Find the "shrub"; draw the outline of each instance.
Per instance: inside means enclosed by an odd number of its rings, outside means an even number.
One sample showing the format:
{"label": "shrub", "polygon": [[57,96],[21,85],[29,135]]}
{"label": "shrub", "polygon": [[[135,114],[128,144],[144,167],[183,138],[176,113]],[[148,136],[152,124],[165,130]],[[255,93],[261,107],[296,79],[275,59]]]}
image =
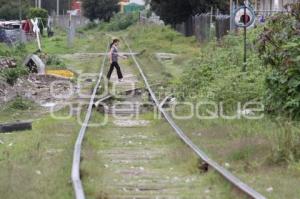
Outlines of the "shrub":
{"label": "shrub", "polygon": [[[242,36],[228,35],[230,36],[225,37],[222,43],[212,42],[207,45],[202,47],[200,55],[198,58],[194,58],[184,66],[185,70],[176,85],[178,97],[182,100],[203,101],[213,101],[217,103],[224,102],[225,111],[230,111],[235,110],[238,102],[243,103],[241,104],[251,101],[261,101],[263,96],[264,88],[264,81],[266,70],[263,68],[253,45],[248,44],[250,52],[248,58],[248,64],[247,72],[242,72],[243,60],[243,47]],[[256,30],[250,34],[250,38],[255,38]]]}
{"label": "shrub", "polygon": [[25,100],[21,97],[17,96],[19,97],[16,97],[12,103],[10,104],[9,108],[17,110],[28,110],[30,108],[30,104],[29,102]]}
{"label": "shrub", "polygon": [[260,36],[259,45],[260,56],[266,67],[271,69],[271,73],[266,77],[266,87],[265,102],[268,111],[279,114],[283,114],[295,119],[300,117],[300,73],[299,69],[300,65],[300,22],[295,16],[289,15],[278,15],[270,19],[264,31]]}
{"label": "shrub", "polygon": [[28,74],[28,70],[26,68],[22,67],[17,67],[15,68],[10,68],[3,70],[2,74],[1,75],[5,78],[7,83],[13,86],[20,77]]}
{"label": "shrub", "polygon": [[127,29],[130,26],[137,23],[138,21],[138,13],[131,13],[127,14],[121,13],[117,13],[119,14],[116,14],[111,18],[110,23],[103,23],[100,25],[100,29],[102,30],[111,31],[118,31]]}
{"label": "shrub", "polygon": [[294,125],[293,126],[291,122],[285,122],[281,124],[279,124],[279,131],[273,134],[272,141],[273,145],[272,154],[272,161],[276,163],[291,163],[296,162],[300,160],[300,132],[299,128]]}
{"label": "shrub", "polygon": [[49,65],[54,66],[50,68],[65,69],[66,67],[66,66],[64,62],[58,57],[54,55],[49,55],[47,58],[46,64]]}
{"label": "shrub", "polygon": [[91,30],[97,28],[98,24],[93,21],[91,22],[89,22],[83,29],[84,31]]}
{"label": "shrub", "polygon": [[47,10],[39,8],[30,8],[29,12],[28,17],[32,19],[35,18],[40,18],[41,20],[39,24],[39,26],[42,36],[43,34],[43,28],[47,26],[48,12]]}

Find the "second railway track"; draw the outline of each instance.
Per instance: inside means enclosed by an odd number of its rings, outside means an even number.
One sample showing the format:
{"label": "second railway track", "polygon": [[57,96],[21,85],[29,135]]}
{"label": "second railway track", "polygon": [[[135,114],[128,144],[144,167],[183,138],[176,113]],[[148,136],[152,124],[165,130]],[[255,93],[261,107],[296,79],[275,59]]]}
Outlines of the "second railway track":
{"label": "second railway track", "polygon": [[[193,175],[181,168],[183,166],[173,165],[178,163],[178,159],[182,158],[181,161],[188,161],[193,158],[200,159],[246,196],[251,198],[264,199],[265,197],[241,181],[235,176],[211,159],[197,146],[191,141],[173,120],[171,116],[163,108],[151,88],[147,78],[136,57],[133,53],[128,43],[123,39],[129,50],[135,68],[125,67],[125,82],[112,85],[123,91],[131,87],[134,89],[142,80],[153,103],[153,105],[164,118],[166,122],[148,121],[149,114],[143,112],[141,118],[125,120],[124,116],[139,114],[140,103],[144,101],[145,95],[142,91],[138,91],[138,95],[130,95],[122,99],[122,107],[118,109],[114,104],[116,101],[102,108],[102,113],[109,114],[106,126],[88,128],[90,122],[96,122],[105,118],[92,111],[96,94],[103,80],[104,68],[107,58],[103,60],[98,80],[93,92],[84,122],[80,131],[75,145],[72,172],[72,180],[76,199],[85,199],[87,195],[99,198],[170,198],[207,198],[201,195],[209,190],[212,198],[218,198],[213,195],[221,195],[217,187],[207,189],[207,185],[201,185],[201,175]],[[176,137],[183,141],[188,148],[177,143],[177,145],[167,145],[170,141],[175,142]],[[181,157],[171,157],[174,149],[180,151],[179,156],[190,154],[191,158]],[[81,180],[84,175],[88,175],[86,179],[93,186],[82,184]],[[87,139],[85,144],[86,150],[82,151],[83,138]],[[124,104],[135,104],[131,106],[125,112]],[[176,136],[171,135],[171,131],[175,132]],[[85,162],[81,163],[82,154]],[[132,71],[138,70],[138,75]],[[101,105],[101,99],[96,105]],[[98,173],[100,178],[94,178]],[[98,146],[99,143],[106,147]],[[117,116],[114,119],[111,115]],[[99,189],[96,194],[95,189]],[[94,145],[90,148],[89,149],[89,145]],[[108,98],[115,96],[111,95]]]}

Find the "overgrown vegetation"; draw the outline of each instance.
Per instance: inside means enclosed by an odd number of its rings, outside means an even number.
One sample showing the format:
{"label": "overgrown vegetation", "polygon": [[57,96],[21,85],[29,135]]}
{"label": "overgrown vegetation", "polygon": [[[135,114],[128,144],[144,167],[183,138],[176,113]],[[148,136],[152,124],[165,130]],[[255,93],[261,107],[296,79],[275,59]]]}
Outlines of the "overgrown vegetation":
{"label": "overgrown vegetation", "polygon": [[2,71],[1,71],[0,75],[4,77],[6,80],[6,82],[12,86],[16,83],[19,78],[23,76],[28,74],[28,70],[24,67],[19,66],[15,68],[11,68],[5,69]]}
{"label": "overgrown vegetation", "polygon": [[300,114],[300,73],[299,69],[300,65],[300,19],[299,15],[300,9],[300,3],[294,6],[293,15],[278,15],[271,18],[268,22],[263,33],[261,35],[259,48],[260,56],[264,62],[265,66],[271,69],[271,72],[267,75],[266,82],[266,87],[265,100],[267,111],[278,114],[283,114],[294,119],[299,118]]}
{"label": "overgrown vegetation", "polygon": [[226,36],[222,42],[211,42],[200,49],[200,56],[186,63],[184,67],[186,69],[183,74],[176,83],[177,95],[181,100],[204,101],[222,102],[227,110],[232,111],[236,111],[237,103],[239,102],[243,104],[250,101],[261,102],[264,91],[264,82],[266,71],[262,66],[262,64],[257,55],[253,42],[259,30],[254,30],[249,35],[249,48],[248,67],[247,72],[242,72],[243,61],[242,59],[243,55],[242,36],[236,35],[238,36],[232,35]]}
{"label": "overgrown vegetation", "polygon": [[[1,4],[0,11],[0,19],[10,20],[14,20],[19,19],[19,11],[20,1],[16,0],[6,1],[8,0],[0,0],[0,6]],[[31,0],[22,0],[21,2],[21,6],[23,18],[27,14],[29,9],[30,3]]]}
{"label": "overgrown vegetation", "polygon": [[28,17],[31,19],[38,18],[40,19],[38,25],[41,33],[43,36],[43,29],[47,26],[48,12],[47,10],[39,8],[30,8],[29,10]]}
{"label": "overgrown vegetation", "polygon": [[11,103],[9,106],[10,109],[17,110],[28,110],[31,106],[31,102],[28,101],[23,99],[22,97],[17,96]]}
{"label": "overgrown vegetation", "polygon": [[117,12],[119,8],[118,3],[120,2],[117,0],[83,0],[83,2],[82,6],[84,10],[84,15],[91,21],[93,21],[97,19],[102,20],[106,21],[104,22],[109,22],[111,17],[113,16],[113,13]]}
{"label": "overgrown vegetation", "polygon": [[120,13],[116,13],[111,19],[109,23],[101,23],[99,28],[101,29],[99,30],[110,31],[118,31],[127,29],[130,26],[137,23],[138,21],[138,17],[139,17],[138,13],[130,13],[126,14]]}
{"label": "overgrown vegetation", "polygon": [[5,44],[1,44],[0,47],[0,56],[5,57],[9,57],[15,59],[17,62],[17,67],[13,68],[9,68],[1,70],[0,71],[0,76],[1,76],[5,79],[8,84],[13,85],[16,83],[17,79],[23,76],[28,74],[28,70],[25,67],[21,66],[21,65],[26,54],[26,49],[24,44],[18,44],[17,46],[10,48],[9,47],[4,45]]}

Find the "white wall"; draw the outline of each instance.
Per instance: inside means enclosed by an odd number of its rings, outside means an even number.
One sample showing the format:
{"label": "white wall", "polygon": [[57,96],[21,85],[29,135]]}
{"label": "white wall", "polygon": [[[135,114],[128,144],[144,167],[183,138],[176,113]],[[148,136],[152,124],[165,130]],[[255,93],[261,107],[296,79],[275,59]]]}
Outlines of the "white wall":
{"label": "white wall", "polygon": [[146,4],[145,3],[144,0],[130,0],[130,3],[136,3],[142,5]]}

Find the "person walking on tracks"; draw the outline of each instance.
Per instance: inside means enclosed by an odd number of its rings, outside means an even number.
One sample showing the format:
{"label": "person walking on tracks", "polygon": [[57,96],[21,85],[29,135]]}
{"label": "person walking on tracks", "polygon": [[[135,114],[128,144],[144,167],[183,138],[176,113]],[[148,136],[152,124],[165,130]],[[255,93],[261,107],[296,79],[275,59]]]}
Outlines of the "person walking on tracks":
{"label": "person walking on tracks", "polygon": [[123,75],[120,67],[118,63],[118,57],[128,58],[125,56],[121,56],[118,52],[118,46],[120,41],[118,39],[114,39],[111,45],[110,46],[110,55],[109,53],[110,61],[110,68],[107,75],[107,79],[110,80],[112,72],[113,72],[114,68],[116,68],[119,81],[120,82],[124,81],[123,80]]}

